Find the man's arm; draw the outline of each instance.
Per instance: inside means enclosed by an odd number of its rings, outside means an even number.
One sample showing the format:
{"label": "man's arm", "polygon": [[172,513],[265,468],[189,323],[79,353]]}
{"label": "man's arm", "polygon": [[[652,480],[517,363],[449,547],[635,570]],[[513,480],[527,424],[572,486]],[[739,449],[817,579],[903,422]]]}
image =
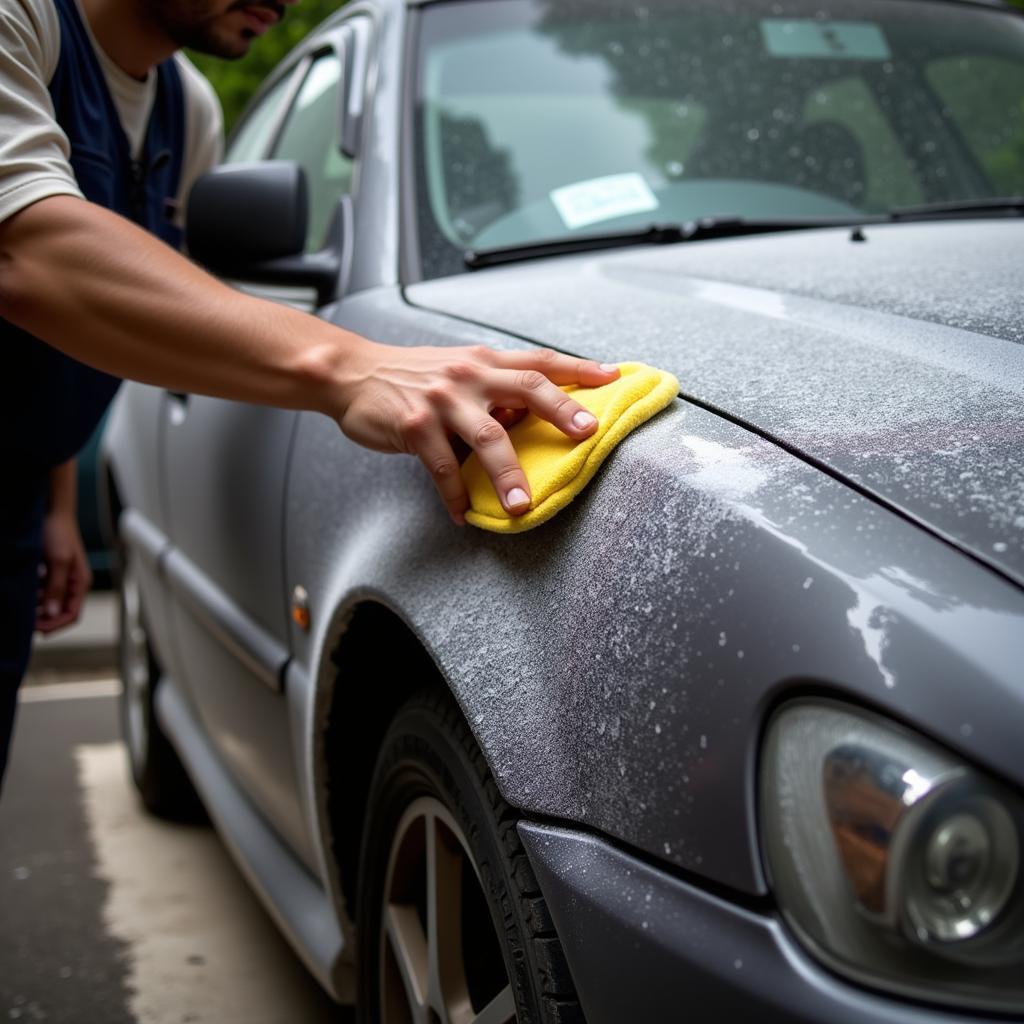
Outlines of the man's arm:
{"label": "man's arm", "polygon": [[43,524],[43,567],[36,616],[36,630],[49,633],[71,624],[79,618],[83,601],[91,586],[92,578],[77,521],[77,471],[76,460],[72,459],[52,469],[50,476],[50,491],[47,512]]}
{"label": "man's arm", "polygon": [[575,383],[595,387],[616,378],[618,370],[550,352],[498,352],[485,348],[404,348],[381,345],[292,309],[245,295],[224,285],[125,219],[74,196],[56,195],[37,201],[0,224],[0,315],[79,360],[116,375],[172,389],[270,405],[319,411],[334,418],[351,439],[375,450],[415,454],[424,462],[453,518],[460,523],[468,502],[450,439],[457,436],[478,453],[508,511],[519,514],[529,507],[529,487],[506,432],[490,414],[493,408],[529,409],[554,424],[579,441],[596,429],[594,418],[556,385]]}

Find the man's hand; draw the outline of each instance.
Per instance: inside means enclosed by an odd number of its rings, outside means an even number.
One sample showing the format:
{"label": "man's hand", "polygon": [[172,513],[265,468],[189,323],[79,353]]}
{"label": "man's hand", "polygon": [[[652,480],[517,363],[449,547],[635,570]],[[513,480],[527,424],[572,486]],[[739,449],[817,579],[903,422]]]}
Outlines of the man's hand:
{"label": "man's hand", "polygon": [[43,560],[36,614],[36,630],[46,635],[78,621],[84,599],[92,584],[92,574],[88,564],[81,535],[75,517],[62,511],[53,511],[45,518],[43,530]]}
{"label": "man's hand", "polygon": [[452,441],[461,438],[480,458],[506,510],[519,515],[530,507],[529,487],[503,425],[526,409],[552,422],[573,439],[582,440],[597,428],[594,419],[556,385],[600,386],[617,378],[617,369],[547,351],[499,352],[485,348],[406,348],[381,345],[287,307],[258,299],[220,283],[127,220],[75,197],[56,194],[32,204],[0,224],[0,315],[72,356],[112,374],[175,390],[295,409],[314,410],[332,416],[352,440],[378,450],[411,453],[423,460],[454,520],[461,523],[468,503]]}
{"label": "man's hand", "polygon": [[48,509],[43,525],[43,555],[36,612],[36,631],[50,634],[78,620],[84,599],[92,584],[92,578],[77,521],[77,476],[75,459],[71,459],[51,470]]}
{"label": "man's hand", "polygon": [[533,352],[501,352],[483,346],[463,348],[399,348],[367,342],[345,365],[348,400],[338,420],[343,431],[355,442],[380,451],[410,453],[424,463],[453,520],[461,525],[469,504],[452,441],[458,438],[476,452],[506,510],[514,516],[526,512],[532,502],[529,485],[504,427],[515,417],[504,410],[527,410],[550,422],[579,442],[595,431],[597,420],[557,385],[602,386],[618,377],[618,368],[544,350]]}

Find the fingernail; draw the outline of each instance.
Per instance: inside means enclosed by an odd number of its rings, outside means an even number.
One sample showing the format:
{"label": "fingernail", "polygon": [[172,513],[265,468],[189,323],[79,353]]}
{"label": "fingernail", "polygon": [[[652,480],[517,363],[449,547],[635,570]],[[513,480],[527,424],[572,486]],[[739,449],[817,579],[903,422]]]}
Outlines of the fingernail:
{"label": "fingernail", "polygon": [[45,603],[45,612],[46,616],[52,618],[58,615],[60,611],[60,605],[56,600],[52,599]]}
{"label": "fingernail", "polygon": [[606,372],[616,372],[619,368],[617,364],[609,363],[600,363],[600,369]]}
{"label": "fingernail", "polygon": [[575,413],[572,418],[573,425],[578,429],[583,430],[588,429],[597,423],[594,416],[588,412],[581,410]]}
{"label": "fingernail", "polygon": [[526,492],[522,488],[516,487],[510,490],[506,496],[506,504],[510,509],[528,505],[530,500]]}

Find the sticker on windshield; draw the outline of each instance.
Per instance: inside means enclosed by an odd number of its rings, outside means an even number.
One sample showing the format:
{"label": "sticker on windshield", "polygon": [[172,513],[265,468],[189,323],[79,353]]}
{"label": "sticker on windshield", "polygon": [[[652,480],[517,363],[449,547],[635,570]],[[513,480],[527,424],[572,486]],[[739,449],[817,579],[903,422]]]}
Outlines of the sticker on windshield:
{"label": "sticker on windshield", "polygon": [[868,60],[887,60],[892,55],[880,26],[870,22],[840,21],[819,21],[808,19],[765,19],[760,22],[766,49],[772,56],[790,58],[830,58]]}
{"label": "sticker on windshield", "polygon": [[549,196],[567,228],[573,229],[625,215],[652,211],[658,208],[658,201],[640,173],[624,173],[592,179],[552,190]]}

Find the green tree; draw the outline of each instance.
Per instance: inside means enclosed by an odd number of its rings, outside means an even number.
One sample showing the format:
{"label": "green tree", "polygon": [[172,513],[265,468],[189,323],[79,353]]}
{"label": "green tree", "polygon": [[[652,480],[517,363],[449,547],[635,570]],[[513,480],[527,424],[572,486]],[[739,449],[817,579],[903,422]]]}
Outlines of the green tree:
{"label": "green tree", "polygon": [[214,86],[224,108],[226,130],[230,131],[246,104],[272,70],[289,51],[323,20],[343,6],[344,0],[302,0],[297,5],[287,8],[283,21],[254,42],[246,56],[238,61],[228,61],[191,52],[189,56]]}

